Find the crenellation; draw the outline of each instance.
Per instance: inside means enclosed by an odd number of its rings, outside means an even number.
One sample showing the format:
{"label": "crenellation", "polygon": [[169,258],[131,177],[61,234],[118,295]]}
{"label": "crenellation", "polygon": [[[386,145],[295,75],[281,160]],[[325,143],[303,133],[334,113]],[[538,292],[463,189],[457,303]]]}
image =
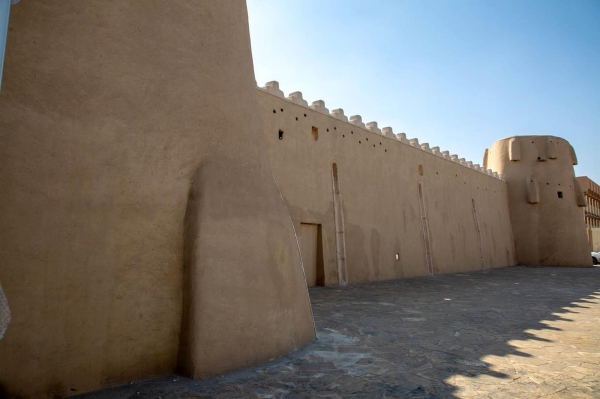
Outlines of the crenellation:
{"label": "crenellation", "polygon": [[324,114],[329,115],[329,111],[325,106],[325,102],[322,100],[316,100],[315,102],[314,100],[310,107],[311,108],[319,112]]}
{"label": "crenellation", "polygon": [[266,83],[264,87],[262,89],[267,92],[281,98],[284,98],[284,94],[282,90],[280,90],[278,81],[271,81]]}
{"label": "crenellation", "polygon": [[366,127],[364,123],[362,121],[362,117],[359,115],[354,115],[349,117],[349,122],[355,125],[366,129]]}
{"label": "crenellation", "polygon": [[308,103],[305,99],[304,101],[302,93],[303,92],[298,91],[291,93],[290,93],[287,98],[289,100],[296,104],[306,107],[308,107]]}
{"label": "crenellation", "polygon": [[395,140],[397,140],[397,136],[393,133],[393,131],[392,127],[383,127],[382,130],[382,135],[387,136],[385,137],[391,138]]}
{"label": "crenellation", "polygon": [[406,144],[410,144],[409,140],[407,138],[406,133],[399,133],[397,134],[396,135],[397,139],[402,143]]}
{"label": "crenellation", "polygon": [[418,138],[410,138],[409,141],[410,145],[416,148],[422,149],[422,147],[420,146]]}
{"label": "crenellation", "polygon": [[[310,108],[339,120],[358,126],[372,133],[395,139],[404,144],[408,144],[413,147],[445,159],[462,165],[493,177],[499,178],[491,172],[480,166],[475,167],[471,161],[466,161],[464,157],[459,159],[457,154],[450,155],[449,151],[441,151],[439,146],[430,148],[429,143],[420,143],[418,138],[407,139],[406,133],[402,133],[394,134],[392,127],[385,127],[380,129],[375,121],[363,123],[361,115],[353,115],[348,118],[344,113],[342,108],[335,109],[330,112],[325,106],[324,100],[317,100],[311,104]],[[302,93],[298,91],[290,94],[286,99],[302,106],[306,106],[307,102],[302,97]],[[266,83],[264,88],[258,88],[282,98],[282,97],[273,92],[280,89],[277,81],[272,81]],[[484,161],[488,150],[486,149]]]}
{"label": "crenellation", "polygon": [[341,120],[345,122],[348,122],[348,117],[344,115],[344,111],[342,108],[338,108],[331,111],[331,115],[337,119]]}
{"label": "crenellation", "polygon": [[378,127],[378,123],[374,121],[366,123],[366,129],[370,131],[377,134],[381,134],[382,133],[380,129]]}
{"label": "crenellation", "polygon": [[[362,128],[372,133],[395,139],[395,140],[452,162],[456,162],[468,168],[478,171],[491,177],[495,177],[491,172],[482,167],[476,168],[471,161],[466,161],[465,158],[458,158],[458,155],[450,155],[449,151],[441,151],[439,146],[431,148],[428,143],[420,143],[418,138],[407,139],[406,133],[402,133],[394,134],[392,127],[385,127],[380,129],[377,122],[374,121],[364,124],[360,115],[353,115],[348,118],[344,113],[342,108],[335,109],[330,112],[325,106],[324,100],[316,100],[308,107],[320,113],[331,116],[336,119]],[[259,89],[294,103],[298,105],[306,107],[308,103],[303,99],[302,92],[298,91],[289,94],[287,98],[284,98],[277,81],[266,82],[265,87]]]}

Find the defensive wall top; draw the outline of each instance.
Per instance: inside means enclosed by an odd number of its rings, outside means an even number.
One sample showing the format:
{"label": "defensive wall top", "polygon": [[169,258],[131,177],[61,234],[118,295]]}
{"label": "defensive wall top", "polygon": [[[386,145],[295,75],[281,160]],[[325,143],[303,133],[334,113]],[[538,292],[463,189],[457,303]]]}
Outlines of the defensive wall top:
{"label": "defensive wall top", "polygon": [[392,127],[387,127],[379,128],[376,121],[363,123],[361,115],[346,116],[341,108],[335,109],[330,112],[323,100],[316,100],[309,106],[307,101],[303,99],[302,93],[298,91],[290,93],[286,98],[283,92],[279,87],[278,81],[271,81],[266,83],[264,87],[259,87],[259,89],[280,98],[304,107],[309,108],[344,122],[349,123],[370,132],[418,149],[451,162],[454,162],[468,168],[490,176],[500,180],[505,181],[502,175],[472,162],[459,157],[455,154],[450,155],[449,151],[441,151],[439,146],[430,148],[429,143],[419,143],[418,138],[414,138],[408,139],[405,133],[394,134]]}

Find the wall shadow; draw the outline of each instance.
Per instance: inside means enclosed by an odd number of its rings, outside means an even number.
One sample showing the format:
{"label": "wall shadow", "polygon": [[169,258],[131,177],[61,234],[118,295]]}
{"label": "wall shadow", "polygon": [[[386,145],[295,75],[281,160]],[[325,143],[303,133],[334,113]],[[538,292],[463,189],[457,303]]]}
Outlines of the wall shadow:
{"label": "wall shadow", "polygon": [[418,397],[426,398],[479,397],[528,397],[557,394],[565,397],[591,396],[600,391],[600,384],[594,374],[598,372],[600,359],[600,268],[536,268],[515,267],[476,272],[330,287],[316,287],[309,289],[319,339],[299,351],[271,362],[220,377],[200,381],[175,376],[123,386],[82,396],[86,398],[166,398],[235,397],[304,398],[320,396],[343,397]]}

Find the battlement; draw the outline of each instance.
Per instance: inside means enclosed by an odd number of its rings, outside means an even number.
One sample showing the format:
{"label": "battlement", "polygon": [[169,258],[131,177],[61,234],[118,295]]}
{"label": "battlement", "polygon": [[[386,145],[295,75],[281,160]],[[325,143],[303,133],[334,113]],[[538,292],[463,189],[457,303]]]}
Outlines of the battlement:
{"label": "battlement", "polygon": [[309,107],[308,102],[303,98],[302,92],[298,91],[292,92],[286,98],[277,81],[270,81],[258,89],[292,103],[315,111],[360,128],[368,132],[394,141],[401,145],[407,145],[412,147],[416,150],[422,151],[444,159],[450,162],[454,162],[485,175],[504,181],[504,177],[496,172],[486,168],[486,163],[484,160],[484,167],[462,158],[458,159],[458,155],[450,155],[448,151],[442,151],[439,146],[431,147],[429,143],[420,143],[418,138],[407,139],[406,133],[393,134],[393,127],[378,128],[378,122],[374,121],[364,123],[361,115],[354,115],[347,117],[342,108],[333,109],[330,113],[323,100],[317,100],[312,102]]}

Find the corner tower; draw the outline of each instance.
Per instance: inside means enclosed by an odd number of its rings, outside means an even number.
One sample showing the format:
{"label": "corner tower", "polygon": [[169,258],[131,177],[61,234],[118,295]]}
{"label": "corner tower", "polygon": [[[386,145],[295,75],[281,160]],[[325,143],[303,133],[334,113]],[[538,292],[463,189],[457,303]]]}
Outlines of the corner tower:
{"label": "corner tower", "polygon": [[181,372],[193,378],[220,374],[287,354],[316,339],[310,304],[294,229],[271,172],[258,104],[245,0],[217,1],[65,1],[27,0],[12,6],[0,102],[0,278],[13,318],[0,343],[0,397],[64,397],[124,382]]}
{"label": "corner tower", "polygon": [[576,152],[567,140],[553,136],[516,136],[496,141],[490,148],[485,151],[483,165],[503,175],[507,181],[511,222],[515,240],[515,248],[518,263],[523,265],[564,266],[578,267],[591,265],[584,221],[580,207],[585,207],[585,199],[574,174],[573,165],[577,164]]}

